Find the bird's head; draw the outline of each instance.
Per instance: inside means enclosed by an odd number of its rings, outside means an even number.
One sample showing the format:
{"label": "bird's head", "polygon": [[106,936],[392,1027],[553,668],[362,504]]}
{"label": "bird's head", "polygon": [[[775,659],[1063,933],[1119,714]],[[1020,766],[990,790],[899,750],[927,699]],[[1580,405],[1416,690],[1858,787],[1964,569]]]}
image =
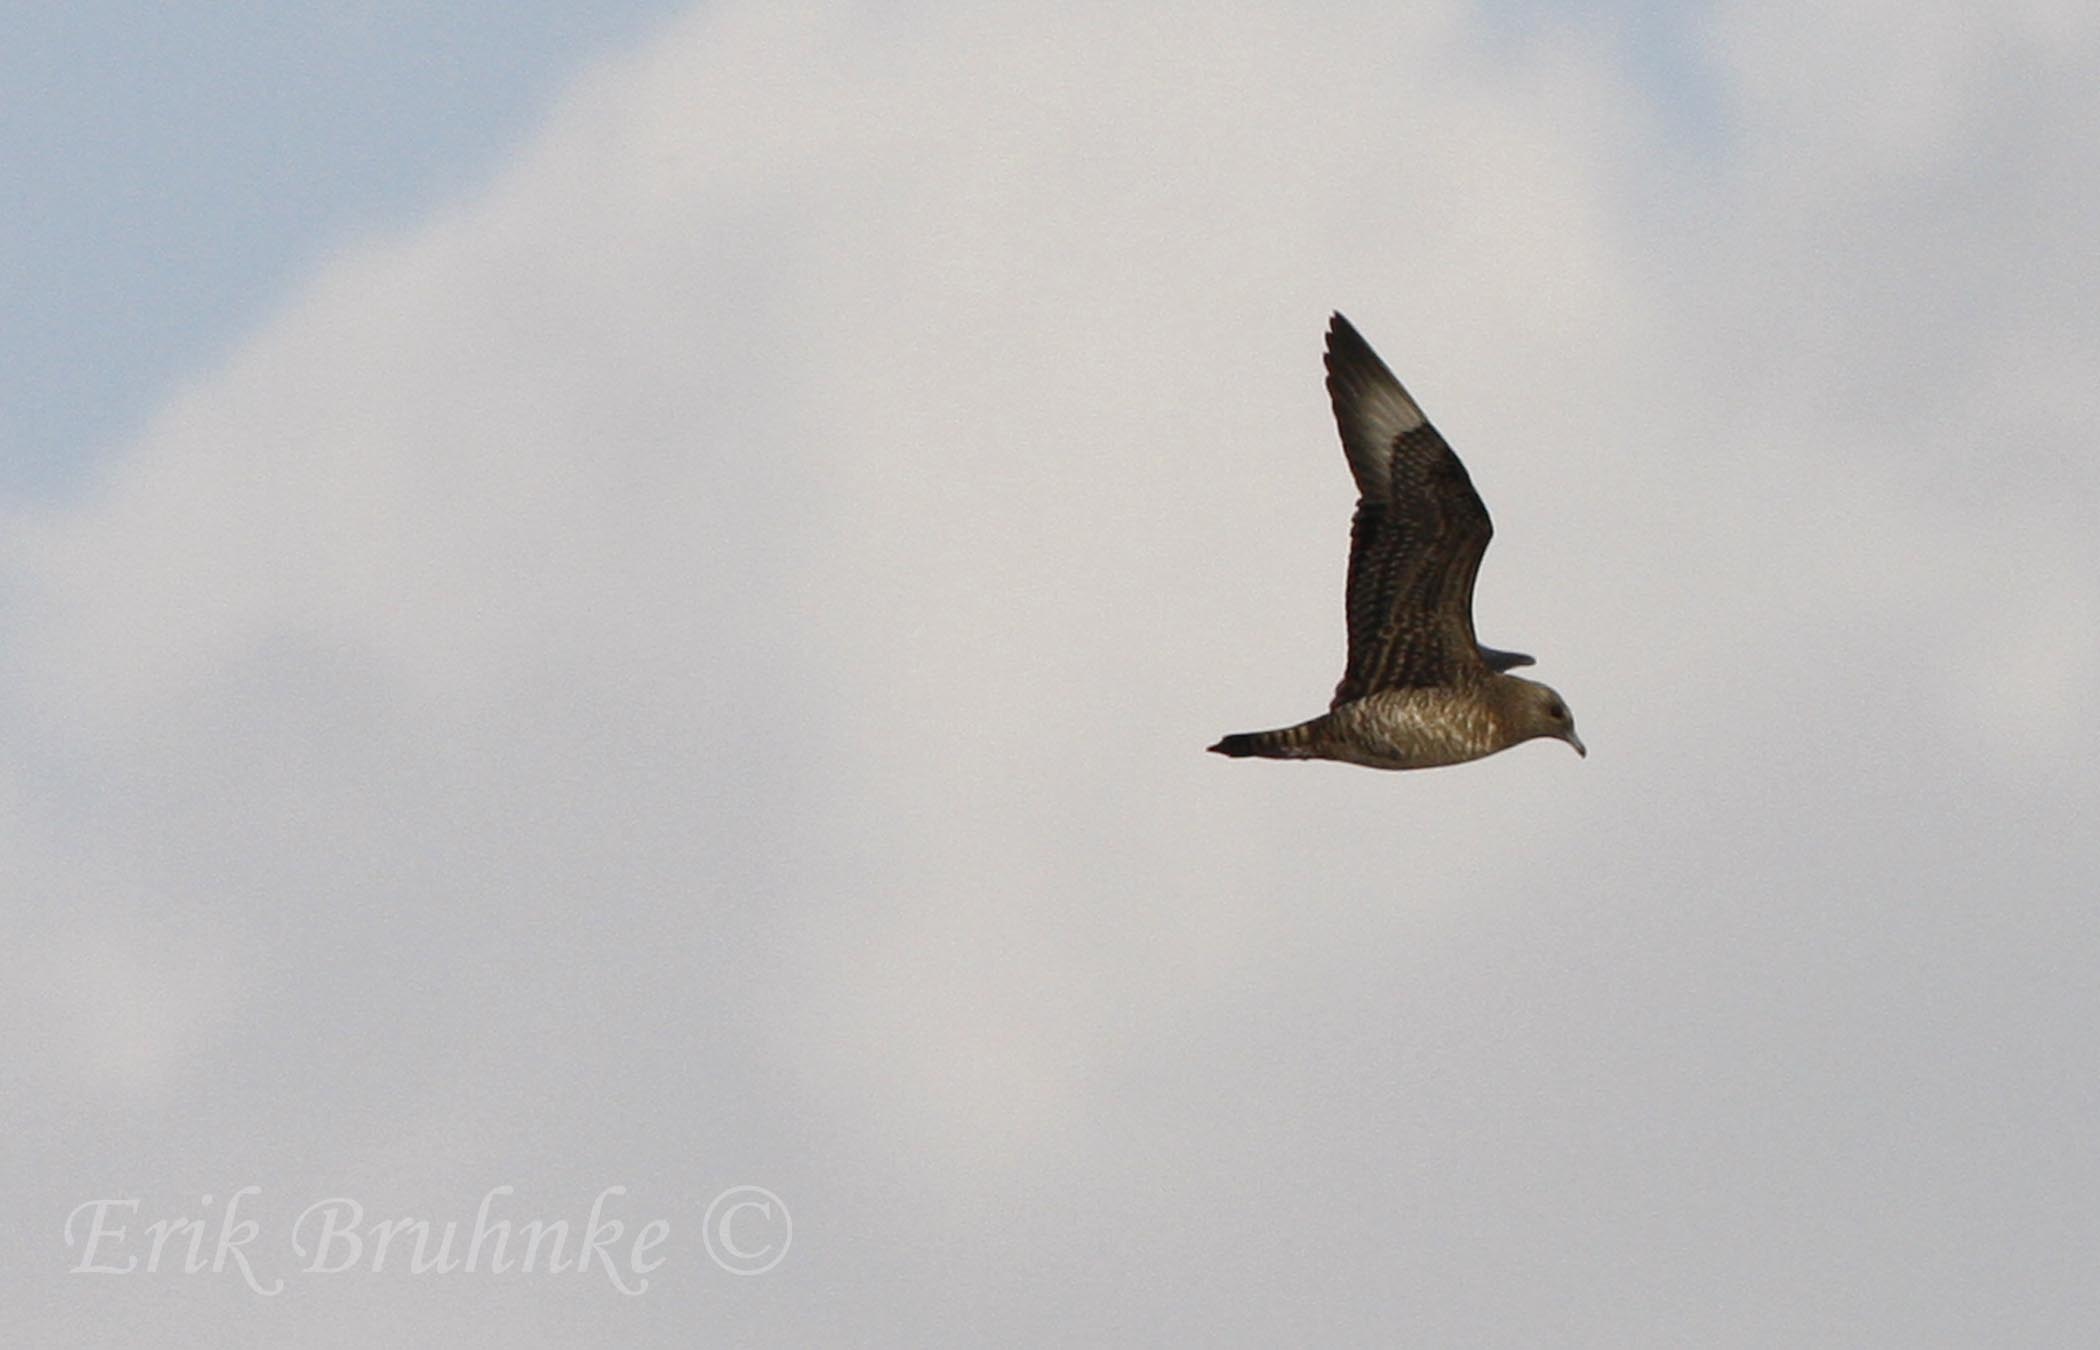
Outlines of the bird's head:
{"label": "bird's head", "polygon": [[1576,732],[1571,712],[1556,691],[1541,683],[1507,674],[1497,677],[1505,689],[1504,710],[1505,724],[1512,735],[1511,744],[1537,738],[1554,738],[1565,742],[1586,758],[1586,748]]}

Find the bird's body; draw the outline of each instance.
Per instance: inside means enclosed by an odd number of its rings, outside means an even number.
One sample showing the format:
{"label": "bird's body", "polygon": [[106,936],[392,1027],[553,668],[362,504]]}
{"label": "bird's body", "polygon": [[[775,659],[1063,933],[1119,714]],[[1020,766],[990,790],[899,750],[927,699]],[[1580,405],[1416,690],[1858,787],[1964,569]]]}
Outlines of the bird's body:
{"label": "bird's body", "polygon": [[[1329,759],[1386,769],[1425,768],[1467,762],[1506,746],[1508,722],[1488,696],[1498,691],[1492,682],[1477,689],[1429,688],[1383,690],[1342,704],[1329,712],[1289,728],[1226,736],[1213,750],[1232,757],[1312,758]],[[1504,676],[1511,681],[1539,687],[1532,682]]]}
{"label": "bird's body", "polygon": [[1457,457],[1404,389],[1347,320],[1337,313],[1331,321],[1327,346],[1328,389],[1360,496],[1352,529],[1347,601],[1349,648],[1347,666],[1327,713],[1289,728],[1227,736],[1210,749],[1229,756],[1336,760],[1390,770],[1464,763],[1540,736],[1560,739],[1586,754],[1561,698],[1545,685],[1506,672],[1532,658],[1482,647],[1475,637],[1470,607],[1474,578],[1493,529],[1486,511]]}

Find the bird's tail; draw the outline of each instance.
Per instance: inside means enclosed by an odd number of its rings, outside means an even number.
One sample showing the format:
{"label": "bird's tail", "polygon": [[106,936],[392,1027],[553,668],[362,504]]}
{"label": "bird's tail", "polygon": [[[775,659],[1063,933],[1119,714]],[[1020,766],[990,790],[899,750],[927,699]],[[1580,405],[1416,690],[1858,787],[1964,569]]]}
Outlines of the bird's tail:
{"label": "bird's tail", "polygon": [[1229,734],[1207,749],[1211,752],[1231,757],[1261,757],[1291,759],[1312,757],[1311,723],[1305,723],[1293,727],[1250,733]]}

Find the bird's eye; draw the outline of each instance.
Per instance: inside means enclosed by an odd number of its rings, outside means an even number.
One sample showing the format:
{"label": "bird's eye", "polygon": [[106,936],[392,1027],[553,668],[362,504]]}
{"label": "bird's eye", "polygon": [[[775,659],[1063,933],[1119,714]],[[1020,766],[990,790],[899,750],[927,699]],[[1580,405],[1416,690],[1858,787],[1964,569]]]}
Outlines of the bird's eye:
{"label": "bird's eye", "polygon": [[1563,720],[1566,715],[1565,708],[1561,705],[1557,703],[1549,705],[1548,711],[1549,716],[1556,720]]}

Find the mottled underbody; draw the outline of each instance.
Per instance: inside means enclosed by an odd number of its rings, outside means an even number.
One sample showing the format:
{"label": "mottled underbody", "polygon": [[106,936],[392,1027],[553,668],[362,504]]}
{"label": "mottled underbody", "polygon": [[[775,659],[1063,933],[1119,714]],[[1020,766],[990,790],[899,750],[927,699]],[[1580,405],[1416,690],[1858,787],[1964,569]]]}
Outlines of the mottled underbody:
{"label": "mottled underbody", "polygon": [[1569,725],[1564,733],[1525,715],[1553,691],[1524,678],[1494,673],[1475,686],[1392,689],[1341,704],[1325,714],[1290,727],[1227,736],[1209,749],[1226,756],[1333,760],[1384,769],[1415,769],[1457,764],[1483,757],[1526,739],[1552,735],[1583,749]]}

